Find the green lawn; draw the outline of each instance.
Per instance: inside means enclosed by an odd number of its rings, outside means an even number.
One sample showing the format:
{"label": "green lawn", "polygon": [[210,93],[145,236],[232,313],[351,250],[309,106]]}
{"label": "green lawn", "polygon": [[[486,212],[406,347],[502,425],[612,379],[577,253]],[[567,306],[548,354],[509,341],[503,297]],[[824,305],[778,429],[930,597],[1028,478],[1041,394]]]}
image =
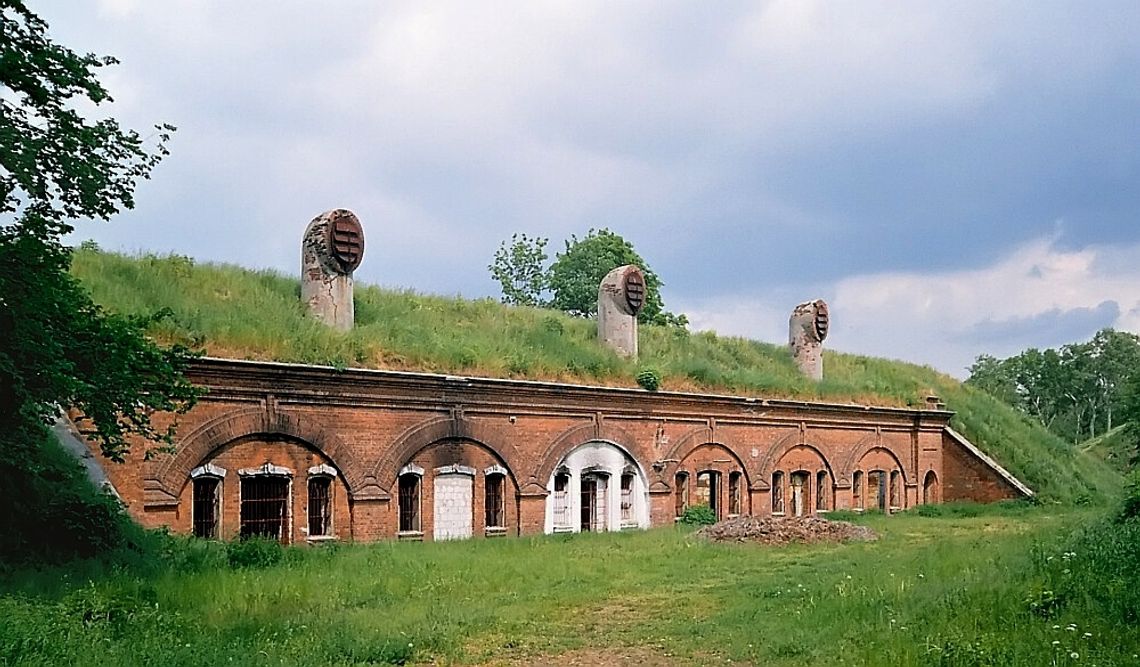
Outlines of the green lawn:
{"label": "green lawn", "polygon": [[153,574],[110,573],[86,584],[77,571],[9,574],[0,608],[0,663],[39,665],[169,665],[248,664],[349,665],[430,662],[441,664],[546,664],[569,658],[572,664],[673,664],[747,663],[766,665],[965,665],[1136,664],[1140,649],[1139,594],[1127,592],[1140,586],[1140,524],[1123,532],[1098,530],[1073,538],[1074,529],[1099,519],[1087,511],[1017,508],[989,510],[981,516],[869,516],[863,520],[882,534],[877,542],[827,546],[766,547],[701,543],[682,529],[664,528],[644,532],[420,544],[394,543],[287,551],[281,563],[262,569],[229,568],[224,545],[175,542],[164,563],[143,568]]}

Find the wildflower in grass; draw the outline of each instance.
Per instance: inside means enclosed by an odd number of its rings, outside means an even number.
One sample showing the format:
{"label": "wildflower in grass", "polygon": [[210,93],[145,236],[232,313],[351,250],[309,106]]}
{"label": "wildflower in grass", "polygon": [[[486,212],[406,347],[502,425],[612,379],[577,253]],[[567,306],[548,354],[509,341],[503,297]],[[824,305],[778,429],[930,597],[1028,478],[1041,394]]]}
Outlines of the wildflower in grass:
{"label": "wildflower in grass", "polygon": [[1079,659],[1080,656],[1078,652],[1074,651],[1070,653],[1070,658],[1075,659],[1073,660]]}

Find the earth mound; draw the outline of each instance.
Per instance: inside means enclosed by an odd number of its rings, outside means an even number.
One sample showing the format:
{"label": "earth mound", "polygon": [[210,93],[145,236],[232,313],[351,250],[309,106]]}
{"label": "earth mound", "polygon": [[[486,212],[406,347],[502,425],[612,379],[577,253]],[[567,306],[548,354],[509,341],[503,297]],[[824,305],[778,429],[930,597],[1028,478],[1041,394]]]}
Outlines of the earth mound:
{"label": "earth mound", "polygon": [[834,521],[813,517],[771,517],[741,516],[728,519],[703,528],[696,532],[696,536],[716,542],[749,542],[771,545],[780,545],[794,543],[820,543],[877,540],[877,534],[868,527],[841,521]]}

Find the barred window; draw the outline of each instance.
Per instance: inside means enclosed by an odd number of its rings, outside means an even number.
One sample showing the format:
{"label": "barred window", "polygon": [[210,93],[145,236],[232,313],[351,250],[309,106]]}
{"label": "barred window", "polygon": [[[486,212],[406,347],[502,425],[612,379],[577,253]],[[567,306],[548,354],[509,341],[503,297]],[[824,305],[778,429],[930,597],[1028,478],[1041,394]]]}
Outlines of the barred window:
{"label": "barred window", "polygon": [[420,499],[421,493],[420,489],[421,477],[413,473],[405,473],[399,477],[398,491],[399,527],[399,532],[418,532],[422,531],[421,524]]}
{"label": "barred window", "polygon": [[626,473],[621,476],[621,521],[624,523],[629,523],[633,521],[633,489],[634,475],[630,473]]}
{"label": "barred window", "polygon": [[322,475],[310,477],[308,483],[308,524],[309,536],[327,536],[332,534],[332,518],[331,514],[332,506],[331,498],[332,484],[332,478]]}
{"label": "barred window", "polygon": [[485,477],[485,528],[500,528],[505,526],[504,474],[492,474]]}
{"label": "barred window", "polygon": [[864,475],[862,471],[855,471],[853,475],[852,489],[853,503],[853,507],[856,509],[864,509],[864,491],[863,489]]}
{"label": "barred window", "polygon": [[828,490],[830,486],[827,471],[817,471],[816,498],[816,511],[825,511],[829,509],[828,499]]}
{"label": "barred window", "polygon": [[276,475],[256,475],[241,477],[241,522],[240,533],[241,537],[262,536],[287,541],[286,529],[288,525],[289,489],[289,477]]}
{"label": "barred window", "polygon": [[219,537],[219,513],[221,481],[218,477],[204,476],[193,479],[193,534],[197,537],[209,539],[215,539]]}

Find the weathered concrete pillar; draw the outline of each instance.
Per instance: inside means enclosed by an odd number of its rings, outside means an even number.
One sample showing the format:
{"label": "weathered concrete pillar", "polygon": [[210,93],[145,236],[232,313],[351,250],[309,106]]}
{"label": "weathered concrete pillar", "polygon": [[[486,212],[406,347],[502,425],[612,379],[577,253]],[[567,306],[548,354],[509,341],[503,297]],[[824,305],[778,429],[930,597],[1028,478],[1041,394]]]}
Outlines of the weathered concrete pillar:
{"label": "weathered concrete pillar", "polygon": [[821,299],[800,304],[794,309],[789,322],[789,343],[793,357],[801,371],[808,377],[817,381],[823,379],[823,342],[827,335],[829,326],[829,316],[827,304]]}
{"label": "weathered concrete pillar", "polygon": [[342,330],[350,330],[354,324],[353,285],[352,272],[360,265],[364,250],[364,236],[360,222],[350,210],[336,209],[320,214],[310,222],[303,237],[302,250],[301,298],[312,316],[329,326]]}
{"label": "weathered concrete pillar", "polygon": [[636,265],[625,265],[614,269],[605,276],[599,287],[598,306],[598,334],[601,342],[611,348],[621,356],[636,359],[638,352],[638,339],[637,316],[644,306],[647,292],[644,274]]}

